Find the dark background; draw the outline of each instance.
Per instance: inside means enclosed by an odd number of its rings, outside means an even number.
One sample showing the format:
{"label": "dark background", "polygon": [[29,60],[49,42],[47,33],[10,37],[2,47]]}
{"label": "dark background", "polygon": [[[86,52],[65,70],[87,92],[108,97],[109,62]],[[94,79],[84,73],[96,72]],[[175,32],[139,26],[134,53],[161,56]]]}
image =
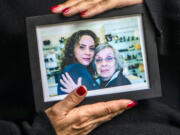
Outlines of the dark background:
{"label": "dark background", "polygon": [[[11,120],[15,121],[24,120],[32,120],[34,113],[34,103],[31,77],[29,61],[27,39],[26,34],[25,17],[30,16],[34,16],[46,14],[50,14],[50,7],[54,6],[63,1],[53,0],[29,0],[25,1],[21,0],[1,0],[0,3],[0,55],[0,65],[1,69],[0,76],[0,119]],[[179,61],[180,48],[180,1],[176,0],[170,1],[164,0],[162,5],[156,5],[157,7],[152,13],[159,12],[161,6],[161,12],[163,12],[162,18],[154,18],[163,21],[162,25],[163,31],[163,42],[165,53],[159,53],[159,61],[160,71],[163,93],[163,97],[155,100],[159,100],[167,104],[176,109],[180,109],[180,92],[179,94],[180,86],[180,65],[179,67],[180,59]]]}

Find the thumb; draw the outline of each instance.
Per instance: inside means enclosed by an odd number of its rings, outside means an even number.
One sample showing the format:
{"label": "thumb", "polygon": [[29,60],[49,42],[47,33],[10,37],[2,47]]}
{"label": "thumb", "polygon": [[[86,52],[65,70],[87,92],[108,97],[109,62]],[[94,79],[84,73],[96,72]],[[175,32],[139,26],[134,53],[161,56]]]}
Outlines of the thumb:
{"label": "thumb", "polygon": [[74,108],[74,107],[83,101],[87,94],[87,90],[85,86],[81,86],[79,87],[74,90],[63,100],[56,104],[61,110],[61,111],[65,112],[63,111],[67,112]]}

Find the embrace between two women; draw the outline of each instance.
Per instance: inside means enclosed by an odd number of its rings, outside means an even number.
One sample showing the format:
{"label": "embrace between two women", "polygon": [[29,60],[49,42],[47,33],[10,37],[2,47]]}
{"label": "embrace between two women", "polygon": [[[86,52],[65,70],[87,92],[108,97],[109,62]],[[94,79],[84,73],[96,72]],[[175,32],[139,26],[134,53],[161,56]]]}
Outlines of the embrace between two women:
{"label": "embrace between two women", "polygon": [[99,44],[99,39],[93,31],[89,30],[81,30],[72,34],[67,40],[65,47],[64,57],[61,66],[62,71],[60,75],[58,80],[59,80],[57,89],[58,91],[58,95],[65,94],[69,93],[79,86],[82,85],[86,86],[88,90],[93,90],[101,88],[112,87],[117,86],[126,85],[130,84],[130,82],[123,74],[123,60],[118,51],[114,49],[111,45],[107,44]]}

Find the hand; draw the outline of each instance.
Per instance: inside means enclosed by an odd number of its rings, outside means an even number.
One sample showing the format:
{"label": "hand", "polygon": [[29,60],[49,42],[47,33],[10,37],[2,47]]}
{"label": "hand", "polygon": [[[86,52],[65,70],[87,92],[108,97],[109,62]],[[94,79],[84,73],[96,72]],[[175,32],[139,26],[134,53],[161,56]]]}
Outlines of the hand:
{"label": "hand", "polygon": [[101,102],[93,104],[76,107],[75,106],[82,102],[85,97],[87,93],[87,91],[85,87],[84,86],[80,86],[75,90],[70,93],[65,99],[57,103],[53,106],[49,108],[45,111],[55,129],[57,133],[57,135],[70,135],[68,134],[75,135],[85,135],[89,133],[94,129],[103,123],[110,120],[114,117],[122,113],[126,110],[136,105],[136,104],[137,103],[127,99],[116,100],[107,102]]}
{"label": "hand", "polygon": [[127,6],[143,3],[143,0],[68,0],[62,4],[57,5],[51,8],[51,11],[54,13],[63,13],[63,15],[68,17],[74,15],[78,13],[81,13],[81,16],[84,18],[88,18],[96,15],[111,9],[116,8],[121,8]]}
{"label": "hand", "polygon": [[65,74],[62,74],[62,79],[60,79],[60,83],[66,88],[61,87],[61,90],[67,93],[69,93],[73,91],[75,89],[80,86],[82,82],[82,78],[80,76],[78,79],[77,84],[75,83],[69,74],[69,73],[66,72]]}

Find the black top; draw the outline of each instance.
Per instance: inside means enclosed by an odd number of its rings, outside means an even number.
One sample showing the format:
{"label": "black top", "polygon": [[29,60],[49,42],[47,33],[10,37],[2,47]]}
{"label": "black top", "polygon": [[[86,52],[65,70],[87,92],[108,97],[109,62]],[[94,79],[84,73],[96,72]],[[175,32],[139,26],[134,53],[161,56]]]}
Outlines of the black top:
{"label": "black top", "polygon": [[[139,101],[139,105],[135,107],[116,117],[110,121],[102,125],[90,133],[90,135],[136,135],[134,134],[143,135],[179,135],[180,133],[180,113],[165,105],[161,103],[151,100],[147,100],[149,101]],[[32,126],[30,126],[25,122],[24,122],[22,127],[21,128],[14,124],[15,123],[4,121],[0,121],[0,134],[5,135],[56,135],[55,131],[45,113],[40,113],[40,114],[34,121]],[[19,130],[22,129],[24,130]]]}
{"label": "black top", "polygon": [[[154,134],[173,135],[180,134],[179,127],[180,129],[180,118],[178,110],[179,109],[180,97],[179,91],[180,87],[179,80],[179,76],[180,68],[178,64],[179,63],[180,41],[180,0],[175,0],[171,1],[167,0],[145,0],[147,6],[154,21],[154,23],[157,29],[157,42],[158,40],[160,70],[163,93],[163,98],[159,99],[161,103],[154,100],[140,101],[139,105],[133,109],[129,110],[118,117],[96,129],[90,134],[120,135],[143,134],[156,135]],[[4,120],[10,120],[18,123],[23,120],[32,121],[34,113],[34,108],[31,79],[28,53],[28,49],[25,26],[25,17],[30,16],[42,15],[50,13],[50,7],[56,5],[61,1],[47,0],[25,0],[27,1],[19,0],[0,0],[0,30],[1,34],[0,38],[1,56],[1,68],[0,103],[0,118]],[[45,114],[40,114],[32,126],[23,126],[23,128],[19,128],[19,125],[15,125],[4,121],[0,122],[0,134],[7,135],[13,133],[17,135],[23,134],[22,129],[23,129],[29,133],[36,132],[38,135],[47,133],[51,135],[55,134],[54,130]],[[162,102],[172,107],[176,109],[176,111],[167,106],[162,104]]]}
{"label": "black top", "polygon": [[35,119],[33,122],[32,126],[30,126],[27,122],[23,122],[22,125],[22,126],[17,125],[14,123],[7,121],[0,121],[0,134],[3,135],[56,135],[56,133],[47,116],[44,112],[41,112]]}
{"label": "black top", "polygon": [[86,66],[81,65],[83,64],[76,63],[75,64],[71,64],[65,67],[61,73],[60,74],[58,78],[59,78],[58,81],[58,88],[57,86],[58,95],[67,94],[67,93],[61,90],[61,87],[64,87],[60,82],[59,80],[62,79],[62,74],[65,74],[66,72],[69,73],[69,74],[75,83],[77,83],[79,77],[83,78],[82,79],[82,85],[87,86],[85,87],[89,90],[87,91],[92,90],[94,90],[99,88],[99,87],[93,79],[92,75],[89,72],[86,67]]}
{"label": "black top", "polygon": [[127,85],[131,84],[131,82],[124,76],[122,72],[124,70],[119,71],[115,72],[113,76],[107,81],[103,81],[101,78],[96,79],[96,83],[97,81],[100,86],[100,88],[104,88],[113,87]]}

